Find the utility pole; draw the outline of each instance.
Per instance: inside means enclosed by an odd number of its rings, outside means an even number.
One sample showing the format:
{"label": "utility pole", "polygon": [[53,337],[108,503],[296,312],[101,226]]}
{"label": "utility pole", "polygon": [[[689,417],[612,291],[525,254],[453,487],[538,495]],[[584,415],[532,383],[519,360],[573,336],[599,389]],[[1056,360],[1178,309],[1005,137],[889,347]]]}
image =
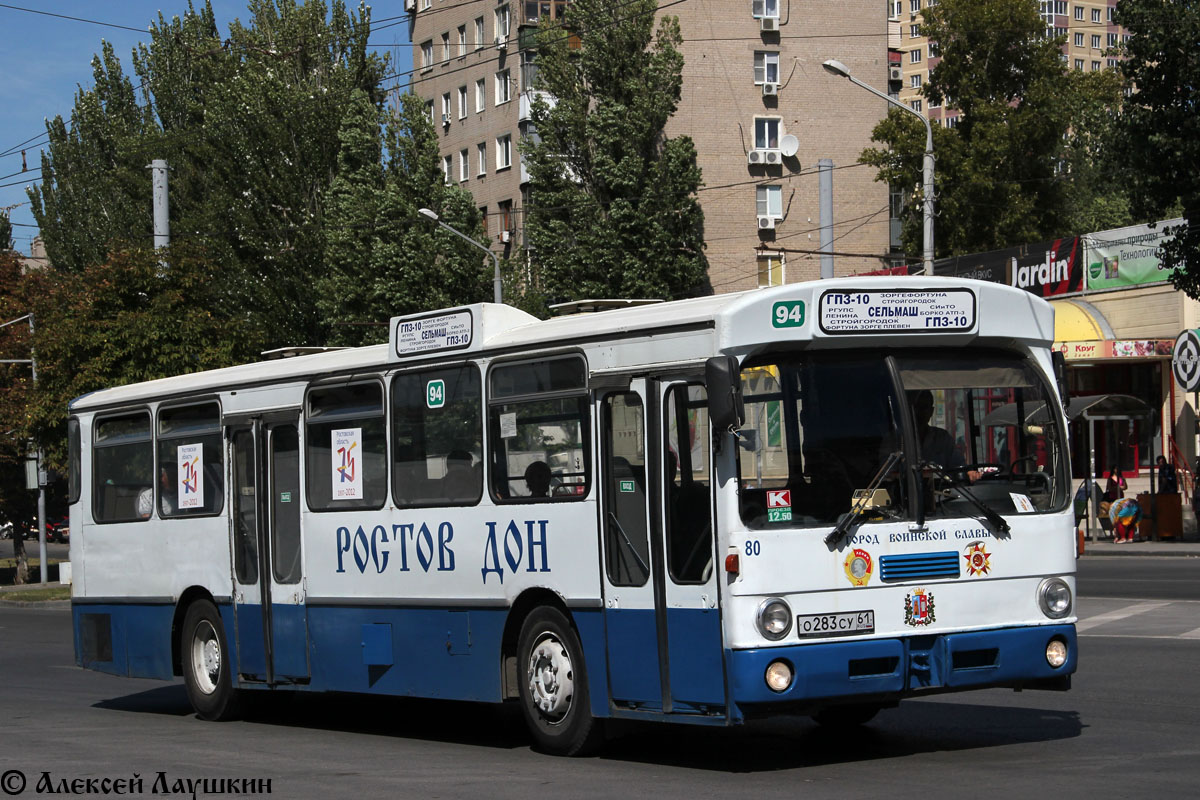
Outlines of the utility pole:
{"label": "utility pole", "polygon": [[[168,172],[167,161],[162,159],[154,159],[148,167],[152,172],[153,198],[153,226],[154,246],[156,250],[168,246],[170,241],[169,209],[168,204]],[[167,266],[164,260],[159,266],[165,271]]]}
{"label": "utility pole", "polygon": [[820,279],[832,279],[834,275],[833,234],[833,160],[821,158],[818,162],[819,182],[820,262]]}

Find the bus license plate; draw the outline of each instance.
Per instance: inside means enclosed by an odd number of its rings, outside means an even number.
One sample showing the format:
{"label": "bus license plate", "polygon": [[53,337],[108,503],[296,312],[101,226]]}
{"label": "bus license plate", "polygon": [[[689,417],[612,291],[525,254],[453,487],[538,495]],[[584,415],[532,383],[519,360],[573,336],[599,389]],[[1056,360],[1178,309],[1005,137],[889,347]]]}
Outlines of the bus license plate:
{"label": "bus license plate", "polygon": [[842,636],[874,633],[874,610],[857,611],[804,615],[797,616],[797,633],[800,638]]}

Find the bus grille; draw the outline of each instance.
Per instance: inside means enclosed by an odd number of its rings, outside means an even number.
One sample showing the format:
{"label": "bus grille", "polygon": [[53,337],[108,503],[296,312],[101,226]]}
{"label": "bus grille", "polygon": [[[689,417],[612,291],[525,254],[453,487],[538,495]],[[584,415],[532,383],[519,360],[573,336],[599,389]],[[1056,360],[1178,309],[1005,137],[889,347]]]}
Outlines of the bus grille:
{"label": "bus grille", "polygon": [[955,550],[931,553],[892,555],[885,555],[880,559],[881,581],[905,581],[944,578],[956,578],[960,576],[959,555]]}

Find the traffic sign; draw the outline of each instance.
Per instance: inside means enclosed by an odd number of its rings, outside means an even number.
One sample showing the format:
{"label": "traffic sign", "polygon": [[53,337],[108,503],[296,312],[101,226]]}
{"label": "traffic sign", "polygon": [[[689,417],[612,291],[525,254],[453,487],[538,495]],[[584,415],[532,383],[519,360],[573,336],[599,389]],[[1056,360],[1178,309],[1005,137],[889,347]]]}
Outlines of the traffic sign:
{"label": "traffic sign", "polygon": [[1172,371],[1176,380],[1185,390],[1194,391],[1200,389],[1200,332],[1196,329],[1189,329],[1180,333],[1176,340],[1172,357]]}

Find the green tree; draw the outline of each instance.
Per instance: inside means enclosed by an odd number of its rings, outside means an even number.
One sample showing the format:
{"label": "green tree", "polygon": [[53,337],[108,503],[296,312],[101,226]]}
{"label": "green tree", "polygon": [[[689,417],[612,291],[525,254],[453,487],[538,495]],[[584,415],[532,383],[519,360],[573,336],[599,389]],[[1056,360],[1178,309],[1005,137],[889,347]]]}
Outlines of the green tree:
{"label": "green tree", "polygon": [[7,215],[0,213],[0,252],[9,251],[13,249],[12,228],[11,223]]}
{"label": "green tree", "polygon": [[402,96],[398,106],[385,122],[364,93],[355,94],[340,134],[342,146],[328,201],[326,259],[330,269],[318,292],[320,309],[331,326],[330,342],[351,346],[388,340],[387,319],[396,315],[489,300],[492,296],[490,260],[478,249],[418,216],[418,208],[432,208],[448,225],[479,241],[487,240],[481,216],[469,192],[447,185],[440,163],[437,137],[424,101],[411,92]]}
{"label": "green tree", "polygon": [[1122,72],[1135,91],[1122,108],[1117,124],[1117,149],[1128,170],[1121,176],[1128,184],[1135,216],[1146,219],[1161,219],[1182,212],[1186,224],[1172,227],[1174,238],[1160,246],[1159,256],[1165,269],[1177,268],[1171,280],[1191,297],[1200,297],[1200,226],[1192,223],[1200,218],[1200,178],[1195,169],[1200,157],[1200,11],[1198,0],[1120,0],[1115,18],[1131,35],[1123,50]]}
{"label": "green tree", "polygon": [[95,87],[79,93],[69,127],[59,118],[48,123],[50,141],[43,162],[43,184],[31,192],[34,215],[42,229],[51,263],[74,272],[102,262],[111,250],[144,244],[150,237],[148,159],[165,157],[171,166],[171,236],[202,243],[224,272],[222,301],[243,313],[246,327],[264,346],[319,342],[324,329],[311,286],[325,275],[324,197],[337,170],[338,133],[353,91],[363,91],[379,106],[385,61],[368,49],[369,11],[364,5],[352,15],[340,0],[328,4],[322,0],[251,0],[246,23],[234,22],[223,41],[208,3],[168,22],[161,14],[150,30],[151,41],[134,52],[134,70],[142,85],[141,101],[108,45],[95,66]]}
{"label": "green tree", "polygon": [[[1063,234],[1065,227],[1087,220],[1095,197],[1109,194],[1096,172],[1086,168],[1098,161],[1100,140],[1088,125],[1120,96],[1113,80],[1070,74],[1061,58],[1062,37],[1046,37],[1045,23],[1032,0],[944,0],[925,9],[920,33],[936,43],[941,58],[922,90],[926,104],[957,108],[959,120],[955,129],[935,127],[937,223],[936,250],[939,256],[995,249]],[[873,139],[887,148],[865,150],[859,161],[878,167],[878,179],[895,186],[919,187],[925,130],[920,122],[905,113],[894,109],[874,130]],[[917,190],[906,205],[902,238],[907,252],[921,252],[921,196]],[[1120,218],[1119,209],[1103,219]]]}
{"label": "green tree", "polygon": [[[0,449],[0,522],[12,523],[14,560],[16,564],[16,583],[26,583],[29,575],[28,561],[21,535],[36,512],[36,495],[25,488],[25,462],[31,450],[22,423],[26,417],[26,404],[32,385],[32,374],[29,363],[0,363]],[[21,263],[16,254],[7,248],[0,248],[0,323],[18,319],[29,312],[20,291],[22,280]],[[26,322],[17,322],[0,329],[0,357],[14,360],[29,359],[31,351],[29,328]],[[0,224],[8,220],[0,216]]]}
{"label": "green tree", "polygon": [[636,0],[617,4],[601,0],[578,0],[568,6],[562,27],[545,21],[539,35],[537,86],[555,99],[551,102],[540,96],[533,105],[532,118],[537,135],[521,143],[530,177],[527,229],[538,290],[551,300],[608,297],[670,298],[709,292],[703,240],[703,214],[695,195],[702,181],[692,140],[685,136],[668,138],[663,131],[679,102],[683,59],[678,49],[682,40],[677,17],[664,16],[655,32],[656,0]]}

